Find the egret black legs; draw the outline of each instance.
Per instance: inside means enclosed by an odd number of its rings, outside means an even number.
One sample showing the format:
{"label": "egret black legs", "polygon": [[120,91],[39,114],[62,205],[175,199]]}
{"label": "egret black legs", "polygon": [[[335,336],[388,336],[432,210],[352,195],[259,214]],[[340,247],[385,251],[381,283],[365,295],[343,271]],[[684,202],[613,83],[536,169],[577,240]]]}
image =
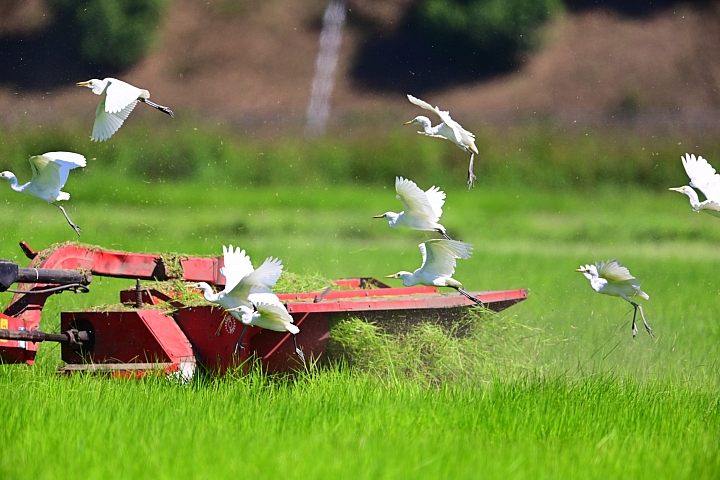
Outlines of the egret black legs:
{"label": "egret black legs", "polygon": [[468,181],[467,179],[468,190],[470,190],[474,185],[474,183],[476,179],[476,177],[473,172],[474,160],[474,153],[471,153],[471,155],[468,172]]}
{"label": "egret black legs", "polygon": [[167,107],[157,104],[146,99],[141,98],[137,99],[139,100],[154,108],[155,108],[167,114],[172,117],[174,117],[174,113]]}
{"label": "egret black legs", "polygon": [[454,240],[448,235],[447,235],[446,231],[443,230],[438,228],[438,229],[435,230],[442,235],[445,239],[450,240]]}
{"label": "egret black legs", "polygon": [[81,231],[80,227],[73,223],[70,219],[65,210],[61,205],[53,203],[53,205],[57,206],[62,212],[70,226],[75,230],[79,237],[81,235]]}
{"label": "egret black legs", "polygon": [[[244,327],[236,343],[233,354],[237,355],[240,350],[244,349],[242,342],[247,329],[248,325],[244,325]],[[296,335],[292,335],[293,342],[295,350],[295,352],[304,365],[306,364],[306,360],[304,354],[297,344]]]}
{"label": "egret black legs", "polygon": [[306,365],[306,362],[304,354],[299,348],[297,344],[296,337],[293,333],[292,337],[295,350],[296,353],[304,365]]}
{"label": "egret black legs", "polygon": [[486,307],[482,301],[475,297],[469,294],[468,292],[461,288],[457,287],[453,287],[451,288],[455,288],[458,292],[478,305],[484,308],[486,308]]}
{"label": "egret black legs", "polygon": [[632,325],[632,333],[634,338],[638,331],[636,324],[636,315],[638,310],[639,310],[646,330],[651,337],[654,338],[654,334],[652,329],[646,321],[642,307],[642,306],[634,302],[630,301],[634,308],[633,318]]}
{"label": "egret black legs", "polygon": [[248,325],[244,325],[243,329],[236,343],[234,350],[233,355],[237,355],[238,351],[244,349],[244,346],[242,345],[242,341],[246,332]]}

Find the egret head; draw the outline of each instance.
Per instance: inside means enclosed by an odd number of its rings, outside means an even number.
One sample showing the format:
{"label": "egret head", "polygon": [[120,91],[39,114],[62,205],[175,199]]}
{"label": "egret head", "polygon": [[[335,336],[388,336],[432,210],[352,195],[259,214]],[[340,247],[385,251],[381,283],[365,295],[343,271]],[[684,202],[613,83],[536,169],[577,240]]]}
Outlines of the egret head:
{"label": "egret head", "polygon": [[694,211],[698,212],[701,206],[699,201],[698,196],[694,189],[686,185],[681,187],[669,188],[669,190],[676,191],[680,193],[684,194],[689,197],[690,203]]}
{"label": "egret head", "polygon": [[690,195],[690,192],[694,192],[691,187],[687,186],[683,186],[681,187],[677,187],[669,188],[669,190],[674,191],[688,195]]}
{"label": "egret head", "polygon": [[98,95],[102,94],[106,86],[106,82],[96,79],[92,79],[87,81],[79,82],[75,85],[82,86],[90,88],[94,94]]}
{"label": "egret head", "polygon": [[4,171],[0,173],[0,178],[3,178],[9,181],[12,176],[14,176],[15,175],[8,171]]}
{"label": "egret head", "polygon": [[594,265],[586,265],[582,266],[581,264],[580,268],[576,269],[575,268],[575,272],[583,273],[588,279],[598,276],[597,267]]}
{"label": "egret head", "polygon": [[372,216],[374,217],[372,218],[386,218],[388,221],[388,225],[391,227],[395,227],[395,225],[399,216],[399,214],[394,212],[387,212],[381,215]]}
{"label": "egret head", "polygon": [[429,124],[430,122],[428,118],[424,116],[418,116],[413,119],[409,121],[404,123],[404,125],[418,124],[423,125],[427,123]]}
{"label": "egret head", "polygon": [[412,275],[412,273],[410,272],[404,271],[400,271],[394,274],[385,276],[385,278],[389,278],[404,279],[404,278]]}
{"label": "egret head", "polygon": [[207,283],[205,282],[198,282],[200,283],[196,283],[188,284],[187,287],[190,288],[196,288],[202,290],[205,298],[208,299],[209,296],[213,296],[214,294],[212,287]]}

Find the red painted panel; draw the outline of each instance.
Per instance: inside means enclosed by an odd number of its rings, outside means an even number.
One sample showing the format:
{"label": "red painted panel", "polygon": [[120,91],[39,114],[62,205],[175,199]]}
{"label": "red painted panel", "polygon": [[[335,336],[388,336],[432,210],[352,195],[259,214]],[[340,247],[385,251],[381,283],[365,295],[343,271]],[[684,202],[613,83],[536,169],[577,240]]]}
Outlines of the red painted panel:
{"label": "red painted panel", "polygon": [[[430,286],[419,286],[415,287],[388,288],[372,289],[344,290],[330,291],[322,297],[322,302],[334,299],[347,299],[359,297],[361,298],[374,297],[384,297],[420,294],[438,293],[438,288]],[[320,296],[323,292],[311,292],[307,293],[302,293],[280,294],[277,296],[283,301],[313,301]]]}
{"label": "red painted panel", "polygon": [[[173,360],[156,336],[165,333],[173,335],[172,327],[176,327],[171,317],[165,317],[164,325],[166,329],[162,331],[163,326],[156,316],[151,317],[153,324],[153,331],[145,322],[146,316],[138,311],[125,311],[121,312],[61,312],[61,332],[73,328],[75,322],[86,321],[92,325],[94,344],[83,357],[66,345],[61,345],[61,355],[63,360],[68,363],[127,363],[172,362]],[[83,325],[79,324],[80,329],[85,329]]]}
{"label": "red painted panel", "polygon": [[[360,299],[324,300],[318,303],[304,302],[291,302],[287,304],[288,311],[292,313],[307,312],[329,312],[383,310],[401,310],[427,308],[449,308],[475,305],[468,298],[456,293],[443,294],[407,295],[391,297],[387,296],[381,297],[371,297]],[[515,290],[511,291],[489,292],[471,292],[471,295],[475,296],[485,303],[490,304],[497,302],[513,300],[518,301],[527,298],[527,290]]]}
{"label": "red painted panel", "polygon": [[[34,363],[35,356],[38,348],[38,344],[33,342],[9,340],[0,339],[0,362],[5,363],[25,363],[30,364]],[[11,317],[0,313],[0,329],[13,330],[19,330],[21,329],[30,330],[26,322],[22,319]]]}
{"label": "red painted panel", "polygon": [[[242,329],[243,324],[219,307],[205,306],[178,309],[173,315],[179,327],[184,333],[192,344],[196,355],[197,361],[209,370],[219,373],[224,373],[227,369],[235,366],[245,359],[244,355],[237,359],[233,358],[233,351]],[[246,345],[257,329],[248,329],[243,342]]]}

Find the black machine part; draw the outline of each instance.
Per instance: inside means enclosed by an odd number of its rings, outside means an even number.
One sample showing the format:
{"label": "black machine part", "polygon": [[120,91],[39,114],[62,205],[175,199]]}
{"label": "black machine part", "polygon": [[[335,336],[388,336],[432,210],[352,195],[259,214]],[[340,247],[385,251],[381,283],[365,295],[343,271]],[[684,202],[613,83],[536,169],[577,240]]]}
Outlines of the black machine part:
{"label": "black machine part", "polygon": [[73,285],[86,286],[92,281],[92,275],[88,272],[83,272],[76,270],[44,269],[42,268],[25,268],[19,267],[16,263],[6,259],[0,259],[0,292],[8,290],[13,283],[40,283],[60,285]]}

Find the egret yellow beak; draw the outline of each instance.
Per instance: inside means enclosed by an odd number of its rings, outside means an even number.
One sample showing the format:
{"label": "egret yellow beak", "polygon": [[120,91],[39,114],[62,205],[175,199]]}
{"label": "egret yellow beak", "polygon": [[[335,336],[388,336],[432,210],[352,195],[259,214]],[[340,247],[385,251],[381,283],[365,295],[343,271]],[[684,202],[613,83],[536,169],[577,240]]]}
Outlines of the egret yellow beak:
{"label": "egret yellow beak", "polygon": [[573,270],[576,272],[583,273],[585,272],[585,270],[581,268]]}
{"label": "egret yellow beak", "polygon": [[385,217],[384,213],[383,215],[378,215],[372,217],[374,218],[383,218]]}
{"label": "egret yellow beak", "polygon": [[384,276],[384,278],[398,278],[397,274],[394,274],[390,275]]}
{"label": "egret yellow beak", "polygon": [[402,125],[409,125],[413,123],[415,121],[413,120],[406,122]]}
{"label": "egret yellow beak", "polygon": [[678,192],[682,191],[682,187],[672,187],[674,188],[669,188],[669,190],[674,191],[678,191]]}
{"label": "egret yellow beak", "polygon": [[76,83],[76,86],[90,86],[90,81],[82,81],[84,82],[80,82]]}

